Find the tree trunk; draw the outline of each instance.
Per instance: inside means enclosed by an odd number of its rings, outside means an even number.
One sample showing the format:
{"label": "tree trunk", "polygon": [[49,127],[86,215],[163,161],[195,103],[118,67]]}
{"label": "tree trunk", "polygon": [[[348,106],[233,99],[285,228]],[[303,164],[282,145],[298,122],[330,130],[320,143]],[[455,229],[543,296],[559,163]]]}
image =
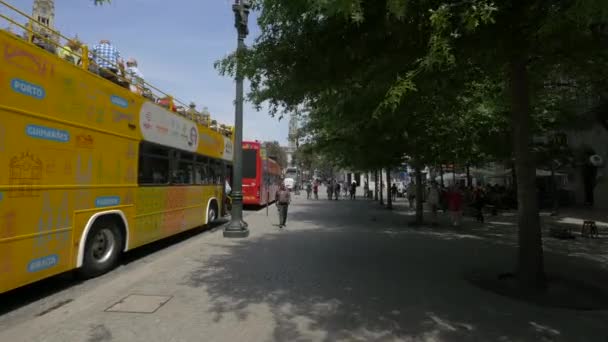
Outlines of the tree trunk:
{"label": "tree trunk", "polygon": [[378,180],[378,172],[376,169],[374,172],[374,201],[378,201],[379,197],[378,196],[378,185],[379,187]]}
{"label": "tree trunk", "polygon": [[555,165],[553,161],[550,161],[551,172],[552,192],[552,198],[553,202],[552,204],[553,210],[551,214],[552,216],[556,216],[558,214],[559,208],[559,189],[556,176],[555,173]]}
{"label": "tree trunk", "polygon": [[364,198],[367,199],[369,194],[370,179],[369,175],[369,171],[366,171],[365,182],[367,185],[368,189],[366,193],[364,194]]}
{"label": "tree trunk", "polygon": [[533,290],[543,289],[545,284],[543,252],[536,185],[536,170],[532,152],[530,147],[532,142],[532,120],[530,110],[530,100],[527,65],[525,55],[517,55],[511,57],[510,66],[511,114],[511,123],[513,131],[514,144],[515,168],[517,179],[518,218],[518,269],[517,274],[520,284],[524,289]]}
{"label": "tree trunk", "polygon": [[440,184],[443,189],[445,187],[444,176],[443,165],[440,165],[439,169],[440,171]]}
{"label": "tree trunk", "polygon": [[392,209],[392,200],[391,181],[391,172],[390,168],[387,168],[386,172],[387,172],[386,176],[387,192],[387,209]]}
{"label": "tree trunk", "polygon": [[467,186],[468,188],[472,187],[472,178],[470,172],[470,167],[467,163],[466,168]]}
{"label": "tree trunk", "polygon": [[453,178],[452,176],[453,184],[451,185],[456,186],[456,165],[454,162],[452,165],[452,174]]}
{"label": "tree trunk", "polygon": [[380,205],[384,205],[383,194],[383,184],[382,169],[380,169],[380,174],[379,178],[380,184],[379,191],[380,191],[379,195],[379,199]]}
{"label": "tree trunk", "polygon": [[516,169],[515,158],[511,163],[511,168],[512,184],[513,190],[514,188],[516,193],[517,191],[517,173]]}
{"label": "tree trunk", "polygon": [[416,190],[416,218],[415,220],[416,224],[423,224],[423,192],[422,175],[421,168],[418,166],[415,167]]}

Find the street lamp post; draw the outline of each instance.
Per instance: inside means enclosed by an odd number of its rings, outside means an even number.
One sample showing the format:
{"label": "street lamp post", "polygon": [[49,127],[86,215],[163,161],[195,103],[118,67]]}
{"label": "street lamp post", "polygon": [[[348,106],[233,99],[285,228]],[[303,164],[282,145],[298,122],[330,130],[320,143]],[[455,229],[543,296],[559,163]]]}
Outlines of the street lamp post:
{"label": "street lamp post", "polygon": [[[234,156],[233,179],[232,196],[233,202],[231,216],[231,220],[224,230],[223,236],[227,238],[243,238],[249,236],[248,224],[243,220],[242,187],[242,141],[243,119],[243,96],[244,90],[242,69],[239,61],[237,60],[236,83],[235,122],[234,136],[235,138],[234,147]],[[235,25],[238,34],[237,59],[239,58],[244,50],[245,44],[244,40],[248,34],[248,17],[251,6],[249,0],[236,0],[232,6],[235,16]]]}

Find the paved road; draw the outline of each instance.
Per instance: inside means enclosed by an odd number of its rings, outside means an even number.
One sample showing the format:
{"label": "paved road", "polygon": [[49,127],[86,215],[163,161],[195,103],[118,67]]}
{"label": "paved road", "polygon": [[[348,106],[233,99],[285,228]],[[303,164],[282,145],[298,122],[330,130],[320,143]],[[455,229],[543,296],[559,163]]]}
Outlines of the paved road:
{"label": "paved road", "polygon": [[[512,246],[495,244],[481,237],[449,231],[403,228],[409,217],[389,213],[368,200],[338,201],[296,199],[290,211],[287,229],[280,231],[276,225],[276,209],[272,207],[268,218],[264,210],[247,216],[252,233],[250,238],[242,240],[224,240],[219,231],[200,234],[150,254],[144,251],[130,257],[126,265],[103,277],[75,285],[68,279],[61,279],[21,292],[25,299],[12,296],[0,319],[0,341],[377,341],[599,341],[608,337],[608,314],[597,312],[577,312],[537,307],[480,290],[465,280],[469,271],[489,267],[508,267],[514,255]],[[129,295],[167,296],[158,300],[165,304],[151,313],[129,313],[104,311]],[[138,297],[140,306],[153,305],[155,297]],[[139,307],[127,298],[121,305]],[[42,291],[41,299],[33,298],[35,291]]]}

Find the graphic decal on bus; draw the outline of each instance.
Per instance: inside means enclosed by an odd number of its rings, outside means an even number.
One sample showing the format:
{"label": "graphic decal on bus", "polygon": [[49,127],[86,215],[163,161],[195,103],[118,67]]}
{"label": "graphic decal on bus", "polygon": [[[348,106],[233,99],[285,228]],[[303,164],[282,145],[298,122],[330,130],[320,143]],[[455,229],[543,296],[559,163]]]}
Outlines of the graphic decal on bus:
{"label": "graphic decal on bus", "polygon": [[229,138],[225,137],[224,138],[224,147],[222,159],[229,161],[232,161],[233,159],[233,152],[234,152],[233,148],[233,144],[231,140]]}
{"label": "graphic decal on bus", "polygon": [[16,92],[37,99],[44,99],[46,94],[44,88],[38,85],[16,78],[11,80],[11,88]]}
{"label": "graphic decal on bus", "polygon": [[26,126],[26,134],[31,137],[59,142],[63,142],[64,143],[70,141],[70,135],[68,131],[58,129],[54,128],[37,125],[29,124],[31,125]]}
{"label": "graphic decal on bus", "polygon": [[111,103],[120,107],[124,108],[128,108],[128,101],[125,99],[121,97],[114,95],[112,95],[110,99],[111,99]]}
{"label": "graphic decal on bus", "polygon": [[37,186],[41,185],[43,170],[43,162],[39,157],[28,152],[24,152],[19,155],[13,156],[9,162],[9,184],[13,184],[20,185],[20,188],[9,191],[8,195],[10,198],[33,197],[39,196],[40,189]]}
{"label": "graphic decal on bus", "polygon": [[97,197],[95,201],[95,206],[98,207],[105,207],[116,206],[120,204],[120,197],[118,196],[100,196],[102,197]]}
{"label": "graphic decal on bus", "polygon": [[51,255],[45,256],[40,258],[34,259],[29,262],[27,267],[27,271],[31,273],[41,271],[52,267],[58,264],[59,257],[56,253]]}
{"label": "graphic decal on bus", "polygon": [[68,194],[64,193],[60,201],[52,200],[49,192],[44,192],[42,196],[42,206],[38,220],[38,233],[34,239],[35,248],[40,252],[51,253],[50,247],[53,241],[60,244],[64,249],[68,247],[69,231],[54,231],[71,226],[71,218],[68,201]]}
{"label": "graphic decal on bus", "polygon": [[188,141],[188,145],[191,146],[196,146],[198,143],[198,136],[197,129],[194,127],[192,127],[190,131],[190,135]]}
{"label": "graphic decal on bus", "polygon": [[155,143],[192,152],[196,152],[198,147],[199,137],[198,128],[194,122],[173,113],[155,104],[148,102],[144,102],[141,109],[140,118],[140,127],[145,140]]}

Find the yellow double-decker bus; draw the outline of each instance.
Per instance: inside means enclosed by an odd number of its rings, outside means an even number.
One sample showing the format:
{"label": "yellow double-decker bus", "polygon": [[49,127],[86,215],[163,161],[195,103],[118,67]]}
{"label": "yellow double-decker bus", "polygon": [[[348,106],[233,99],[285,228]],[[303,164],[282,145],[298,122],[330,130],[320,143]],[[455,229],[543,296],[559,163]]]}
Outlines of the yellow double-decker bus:
{"label": "yellow double-decker bus", "polygon": [[73,269],[88,277],[99,275],[111,269],[116,263],[121,253],[143,245],[215,221],[223,210],[225,180],[231,166],[233,142],[231,134],[158,105],[145,98],[40,48],[27,39],[5,31],[0,32],[0,293]]}

